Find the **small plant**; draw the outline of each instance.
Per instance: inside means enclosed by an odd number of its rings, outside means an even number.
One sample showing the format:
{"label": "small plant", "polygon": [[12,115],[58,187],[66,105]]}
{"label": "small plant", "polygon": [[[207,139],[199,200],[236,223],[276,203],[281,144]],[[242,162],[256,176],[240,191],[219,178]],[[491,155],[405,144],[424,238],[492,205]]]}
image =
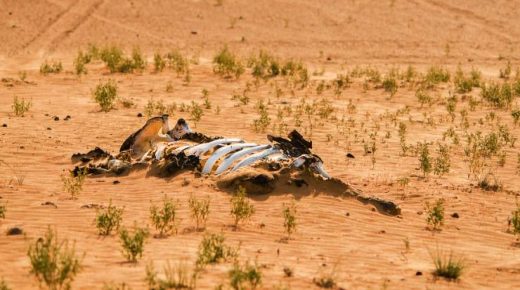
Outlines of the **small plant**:
{"label": "small plant", "polygon": [[61,177],[63,184],[63,188],[66,192],[70,194],[72,199],[76,199],[78,194],[82,191],[83,186],[86,176],[86,170],[79,170],[76,175],[72,172],[70,172],[68,177],[62,175]]}
{"label": "small plant", "polygon": [[77,55],[73,62],[74,70],[75,72],[78,76],[82,74],[87,74],[87,70],[85,66],[87,64],[91,61],[91,55],[83,53],[84,52],[80,50]]}
{"label": "small plant", "polygon": [[512,226],[512,233],[518,235],[520,234],[520,204],[517,203],[516,208],[512,213],[511,215],[512,215],[509,221],[510,226]]}
{"label": "small plant", "polygon": [[174,266],[173,267],[168,261],[163,270],[163,274],[164,278],[159,277],[158,273],[156,272],[152,263],[146,266],[146,280],[148,284],[148,289],[153,290],[180,289],[196,289],[197,270],[190,274],[188,267],[185,263],[181,262]]}
{"label": "small plant", "polygon": [[8,285],[4,280],[3,277],[1,281],[0,279],[0,290],[11,290],[11,289]]}
{"label": "small plant", "polygon": [[495,83],[483,84],[481,94],[482,98],[495,108],[500,108],[502,109],[510,107],[513,101],[513,94],[511,85],[508,83],[503,83],[502,85]]}
{"label": "small plant", "polygon": [[417,98],[422,107],[426,104],[428,104],[430,107],[433,101],[432,98],[425,90],[421,89],[420,89],[418,90],[417,90],[415,95]]}
{"label": "small plant", "polygon": [[165,196],[163,200],[163,204],[162,208],[152,204],[150,208],[150,218],[152,223],[159,232],[159,237],[163,237],[175,231],[176,232],[177,223],[176,216],[176,209],[177,205],[170,199]]}
{"label": "small plant", "polygon": [[520,109],[516,109],[511,112],[511,115],[513,118],[515,126],[518,125],[518,124],[520,120]]}
{"label": "small plant", "polygon": [[238,254],[237,250],[230,247],[225,244],[225,239],[223,234],[206,234],[201,242],[199,246],[198,254],[198,258],[196,263],[199,268],[203,267],[204,265],[218,263],[222,261],[226,261],[231,258],[235,258]]}
{"label": "small plant", "polygon": [[494,174],[490,173],[488,173],[482,179],[478,181],[478,187],[486,191],[493,191],[495,192],[500,191],[504,188],[502,184]]}
{"label": "small plant", "polygon": [[400,140],[400,144],[402,152],[402,155],[406,155],[406,153],[408,149],[408,147],[406,143],[406,134],[407,128],[405,123],[401,122],[399,124],[399,132],[398,132]]}
{"label": "small plant", "polygon": [[231,214],[234,218],[234,224],[235,228],[239,228],[238,227],[239,222],[250,218],[255,211],[254,207],[247,198],[246,188],[240,186],[239,187],[234,195],[231,199]]}
{"label": "small plant", "polygon": [[442,82],[447,83],[450,79],[450,74],[446,68],[444,68],[436,66],[431,66],[424,78],[423,82],[427,89],[428,88],[432,88],[436,85]]}
{"label": "small plant", "polygon": [[423,144],[418,144],[419,148],[419,154],[420,154],[419,158],[420,164],[420,168],[423,173],[423,176],[426,177],[432,170],[432,163],[431,158],[429,152],[428,144],[426,143],[421,143]]}
{"label": "small plant", "polygon": [[13,99],[13,101],[12,108],[15,115],[15,116],[20,117],[24,117],[25,113],[29,111],[29,110],[32,105],[31,101],[27,101],[24,99],[19,100],[17,96],[16,95]]}
{"label": "small plant", "polygon": [[449,149],[448,145],[445,145],[439,144],[438,153],[438,155],[435,160],[434,165],[434,173],[437,175],[441,176],[447,173],[449,173],[450,169],[450,156]]}
{"label": "small plant", "polygon": [[98,230],[99,235],[110,235],[113,230],[119,230],[120,225],[122,221],[122,216],[125,208],[119,208],[112,205],[111,199],[107,208],[98,213],[95,219],[95,223]]}
{"label": "small plant", "polygon": [[117,84],[112,80],[110,80],[105,83],[99,83],[93,93],[95,101],[100,105],[102,111],[107,112],[111,110],[117,97]]}
{"label": "small plant", "polygon": [[451,252],[447,255],[446,253],[438,250],[434,253],[430,253],[431,257],[432,257],[435,268],[434,275],[438,277],[442,277],[451,280],[458,280],[466,266],[465,260],[460,257],[458,258],[454,257],[453,252],[449,251]]}
{"label": "small plant", "polygon": [[336,266],[335,266],[329,271],[325,271],[322,269],[320,269],[320,273],[319,273],[318,277],[313,278],[313,283],[317,286],[321,288],[327,288],[325,289],[335,288],[337,284],[335,280],[336,280]]}
{"label": "small plant", "polygon": [[390,77],[385,78],[383,81],[382,85],[385,91],[390,93],[391,98],[393,96],[394,96],[397,91],[398,87],[397,82],[395,78],[388,76]]}
{"label": "small plant", "polygon": [[426,213],[427,211],[426,221],[428,225],[432,227],[433,230],[440,230],[440,227],[443,225],[444,221],[444,201],[443,199],[439,199],[433,204],[428,203],[430,202],[426,202],[425,207]]}
{"label": "small plant", "polygon": [[257,107],[259,114],[259,118],[254,120],[254,127],[256,132],[265,132],[265,131],[271,122],[267,109],[267,106],[262,102],[264,101],[259,101]]}
{"label": "small plant", "polygon": [[57,233],[49,227],[44,237],[40,238],[30,245],[28,252],[29,260],[30,258],[31,269],[30,273],[34,275],[40,283],[44,283],[48,289],[53,290],[70,289],[70,285],[81,269],[81,263],[80,258],[76,257],[74,245],[70,247],[67,240],[58,241]]}
{"label": "small plant", "polygon": [[248,262],[244,265],[240,265],[237,261],[233,266],[233,268],[229,271],[230,285],[235,290],[255,289],[261,284],[262,278],[262,274],[259,268],[256,264],[252,265]]}
{"label": "small plant", "polygon": [[0,219],[5,219],[6,217],[6,211],[7,213],[6,205],[2,204],[0,204]]}
{"label": "small plant", "polygon": [[63,69],[62,63],[59,61],[55,61],[49,62],[46,60],[40,67],[40,73],[44,75],[46,75],[52,73],[56,74],[61,72]]}
{"label": "small plant", "polygon": [[219,53],[214,57],[213,62],[214,66],[213,68],[214,72],[226,78],[234,77],[237,79],[243,74],[245,70],[243,65],[236,55],[230,51],[226,45],[225,47],[221,49]]}
{"label": "small plant", "polygon": [[209,212],[210,202],[210,198],[204,199],[198,199],[193,196],[191,196],[188,202],[192,217],[196,220],[196,229],[199,230],[202,224],[202,228],[205,228],[207,219],[210,211]]}
{"label": "small plant", "polygon": [[164,59],[163,58],[160,53],[155,53],[154,56],[154,68],[156,72],[162,72],[166,65],[166,63]]}
{"label": "small plant", "polygon": [[119,233],[123,256],[130,262],[137,262],[137,257],[141,257],[142,255],[145,241],[148,236],[148,230],[143,228],[139,228],[134,225],[134,230],[132,235],[126,228],[121,229]]}
{"label": "small plant", "polygon": [[195,122],[195,126],[201,119],[204,113],[203,110],[200,105],[193,101],[192,100],[190,111],[191,119]]}
{"label": "small plant", "polygon": [[284,219],[284,228],[287,235],[289,239],[291,235],[295,230],[296,228],[296,206],[294,202],[289,205],[284,205],[283,213]]}

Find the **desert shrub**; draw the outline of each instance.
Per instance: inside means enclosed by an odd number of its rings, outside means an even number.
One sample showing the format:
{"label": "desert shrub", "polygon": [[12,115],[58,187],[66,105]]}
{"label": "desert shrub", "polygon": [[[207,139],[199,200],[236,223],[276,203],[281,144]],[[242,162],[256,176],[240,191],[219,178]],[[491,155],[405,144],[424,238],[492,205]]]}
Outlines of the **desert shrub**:
{"label": "desert shrub", "polygon": [[484,176],[484,177],[479,180],[478,181],[478,187],[486,191],[493,191],[495,192],[500,191],[504,188],[502,184],[494,174],[489,173],[485,175]]}
{"label": "desert shrub", "polygon": [[517,76],[517,77],[516,81],[512,84],[512,88],[514,96],[519,97],[520,97],[520,76]]}
{"label": "desert shrub", "polygon": [[283,66],[281,70],[281,74],[286,77],[290,79],[295,83],[301,85],[301,89],[307,86],[309,81],[310,76],[307,68],[300,62],[292,60],[288,60]]}
{"label": "desert shrub", "polygon": [[259,268],[256,264],[252,265],[248,262],[244,265],[240,265],[237,261],[233,266],[233,267],[229,272],[230,285],[234,290],[256,289],[260,285],[262,281],[262,274]]}
{"label": "desert shrub", "polygon": [[23,97],[20,101],[16,95],[13,99],[13,103],[12,106],[11,106],[15,115],[15,116],[19,117],[19,116],[23,117],[24,116],[26,112],[28,112],[31,106],[32,106],[32,102],[30,101],[26,101]]}
{"label": "desert shrub", "polygon": [[105,83],[99,83],[93,93],[95,101],[98,103],[102,111],[107,112],[111,110],[117,97],[117,86],[114,80],[109,80]]}
{"label": "desert shrub", "polygon": [[98,212],[95,221],[96,227],[98,230],[99,235],[110,235],[113,230],[118,230],[122,221],[122,216],[124,211],[123,207],[119,208],[113,205],[111,199],[108,206],[108,207]]}
{"label": "desert shrub", "polygon": [[256,132],[261,132],[261,133],[265,132],[265,131],[271,122],[271,120],[268,113],[267,107],[262,100],[260,100],[257,105],[257,109],[259,114],[259,118],[254,120],[253,123],[254,128]]}
{"label": "desert shrub", "polygon": [[165,59],[166,57],[168,67],[176,72],[178,76],[183,75],[181,74],[189,75],[189,62],[188,58],[184,56],[178,50],[174,50],[166,54]]}
{"label": "desert shrub", "polygon": [[122,247],[122,254],[128,261],[132,262],[136,262],[138,257],[141,257],[143,252],[144,246],[145,241],[148,236],[148,230],[144,228],[139,228],[134,225],[133,235],[128,230],[124,228],[120,230],[119,234],[120,240]]}
{"label": "desert shrub", "polygon": [[79,170],[76,175],[72,172],[70,172],[68,177],[67,177],[63,175],[61,177],[63,184],[63,190],[70,194],[72,199],[76,199],[78,194],[82,191],[83,186],[86,176],[86,170]]}
{"label": "desert shrub", "polygon": [[198,258],[196,263],[198,267],[203,267],[204,265],[218,263],[222,261],[227,261],[228,259],[237,257],[238,251],[230,247],[225,244],[225,237],[221,234],[206,234],[201,242],[199,246],[198,253]]}
{"label": "desert shrub", "polygon": [[516,124],[517,126],[520,120],[520,109],[516,109],[511,112],[511,115],[513,118],[515,126]]}
{"label": "desert shrub", "polygon": [[8,285],[4,280],[3,277],[1,281],[0,279],[0,290],[11,290],[11,289]]}
{"label": "desert shrub", "polygon": [[453,96],[447,99],[447,101],[446,108],[453,122],[455,118],[455,113],[457,102],[457,98],[454,96]]}
{"label": "desert shrub", "polygon": [[383,81],[382,85],[385,91],[390,93],[391,96],[394,96],[397,91],[398,87],[398,86],[397,82],[395,78],[390,76],[387,76]]}
{"label": "desert shrub", "polygon": [[450,167],[450,154],[448,145],[444,145],[440,144],[439,145],[437,152],[437,156],[434,163],[434,173],[437,175],[441,176],[447,173],[449,173]]}
{"label": "desert shrub", "polygon": [[239,228],[238,227],[239,222],[249,219],[255,211],[254,207],[247,198],[247,194],[245,188],[240,185],[236,192],[231,199],[231,215],[233,215],[235,228]]}
{"label": "desert shrub", "polygon": [[46,60],[40,67],[40,73],[44,75],[46,75],[52,73],[56,74],[61,72],[63,69],[62,63],[59,61],[55,61],[49,62]]}
{"label": "desert shrub", "polygon": [[457,280],[461,275],[465,267],[465,260],[460,257],[454,257],[453,252],[447,254],[438,250],[434,253],[430,254],[433,260],[434,266],[435,266],[435,270],[433,274],[438,277],[442,277],[451,280]]}
{"label": "desert shrub", "polygon": [[520,234],[520,204],[517,203],[516,208],[513,212],[512,211],[511,218],[509,219],[510,225],[511,227],[512,225],[512,233],[517,235]]}
{"label": "desert shrub", "polygon": [[433,204],[428,203],[430,202],[426,202],[425,206],[426,214],[426,221],[428,225],[432,227],[433,230],[439,230],[442,225],[443,225],[444,221],[444,201],[443,199],[439,199]]}
{"label": "desert shrub", "polygon": [[74,71],[77,75],[86,74],[87,70],[85,66],[87,64],[91,62],[92,57],[91,55],[80,50],[77,55],[73,62],[74,70]]}
{"label": "desert shrub", "polygon": [[284,219],[284,227],[286,234],[287,232],[288,238],[296,229],[296,206],[294,202],[289,205],[284,205],[283,213]]}
{"label": "desert shrub", "polygon": [[450,75],[449,71],[445,68],[444,68],[437,66],[431,66],[424,77],[423,84],[424,85],[428,88],[432,88],[436,85],[443,82],[448,82],[450,79]]}
{"label": "desert shrub", "polygon": [[480,71],[473,69],[471,72],[469,77],[466,77],[464,73],[460,67],[459,67],[456,72],[456,73],[454,77],[454,84],[457,92],[460,93],[465,93],[469,92],[475,87],[479,87],[480,85],[480,81],[481,75]]}
{"label": "desert shrub", "polygon": [[429,151],[428,144],[426,143],[420,143],[418,144],[419,154],[420,168],[423,173],[424,177],[426,177],[432,170],[432,162]]}
{"label": "desert shrub", "polygon": [[153,290],[181,289],[196,289],[197,270],[190,274],[189,266],[182,262],[178,263],[176,266],[172,266],[168,261],[163,270],[163,274],[164,278],[161,278],[158,273],[154,268],[153,264],[151,262],[146,268],[146,280],[148,284],[148,289]]}
{"label": "desert shrub", "polygon": [[5,204],[0,204],[0,219],[5,219],[6,217],[6,215],[7,209]]}
{"label": "desert shrub", "polygon": [[336,267],[333,267],[330,271],[325,271],[321,268],[318,277],[313,278],[313,283],[317,286],[321,288],[327,288],[325,289],[335,288],[337,284],[336,281]]}
{"label": "desert shrub", "polygon": [[399,133],[400,144],[402,152],[402,155],[406,155],[406,153],[408,149],[408,147],[406,143],[406,130],[407,132],[406,124],[402,122],[399,123],[399,128],[398,135]]}
{"label": "desert shrub", "polygon": [[131,288],[124,282],[118,284],[111,282],[113,283],[104,283],[102,290],[131,290]]}
{"label": "desert shrub", "polygon": [[204,113],[202,108],[199,104],[194,101],[191,102],[190,110],[189,113],[190,111],[191,120],[193,120],[196,127],[196,125],[201,119]]}
{"label": "desert shrub", "polygon": [[176,210],[177,204],[173,202],[173,200],[165,196],[163,200],[163,204],[162,208],[152,204],[150,207],[150,218],[152,223],[159,232],[159,236],[162,237],[171,233],[174,231],[176,232],[177,223],[176,216]]}
{"label": "desert shrub", "polygon": [[431,105],[433,101],[431,96],[424,90],[422,89],[418,89],[415,94],[422,108],[425,104]]}
{"label": "desert shrub", "polygon": [[141,53],[139,48],[134,48],[130,57],[124,55],[123,50],[116,46],[111,46],[103,48],[99,53],[100,58],[106,65],[109,69],[111,73],[119,72],[122,73],[131,73],[137,70],[143,70],[146,65],[144,58]]}
{"label": "desert shrub", "polygon": [[281,65],[277,59],[273,56],[268,53],[268,52],[261,50],[258,55],[259,56],[254,56],[249,59],[248,63],[248,67],[250,67],[252,75],[257,78],[267,79],[270,78],[275,77],[281,74]]}
{"label": "desert shrub", "polygon": [[155,101],[151,98],[147,103],[144,108],[144,111],[145,115],[149,118],[154,115],[162,115],[168,113],[168,108],[163,104],[165,103],[161,100]]}
{"label": "desert shrub", "polygon": [[166,64],[165,60],[163,58],[160,53],[155,53],[154,56],[154,68],[156,72],[161,72],[165,68]]}
{"label": "desert shrub", "polygon": [[74,278],[81,270],[81,263],[80,258],[76,257],[74,244],[70,247],[67,240],[58,241],[57,233],[49,227],[44,237],[41,237],[32,244],[30,246],[28,251],[31,267],[30,273],[34,275],[40,283],[43,283],[51,290],[70,289],[70,285]]}
{"label": "desert shrub", "polygon": [[227,46],[224,46],[214,58],[213,61],[214,66],[213,68],[214,72],[226,78],[234,77],[237,79],[243,74],[245,70],[243,65],[236,55],[229,50]]}
{"label": "desert shrub", "polygon": [[511,106],[513,99],[512,89],[510,84],[504,82],[502,85],[495,83],[490,83],[488,84],[484,84],[482,87],[481,95],[484,100],[494,107],[499,108],[508,108]]}
{"label": "desert shrub", "polygon": [[511,75],[512,69],[511,63],[512,62],[508,61],[505,68],[499,70],[499,78],[508,79],[509,79],[510,75]]}
{"label": "desert shrub", "polygon": [[189,207],[191,212],[192,218],[194,218],[196,222],[196,229],[198,230],[202,224],[202,228],[205,228],[207,219],[210,211],[209,209],[210,205],[210,198],[204,199],[197,199],[196,197],[192,196],[191,196],[188,201]]}

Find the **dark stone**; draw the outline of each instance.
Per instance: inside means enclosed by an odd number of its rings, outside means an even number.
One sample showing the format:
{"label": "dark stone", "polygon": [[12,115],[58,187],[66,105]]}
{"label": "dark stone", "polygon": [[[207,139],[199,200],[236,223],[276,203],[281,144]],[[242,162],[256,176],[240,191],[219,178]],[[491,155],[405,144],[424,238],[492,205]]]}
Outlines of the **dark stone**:
{"label": "dark stone", "polygon": [[21,228],[17,227],[11,227],[13,228],[9,228],[6,233],[8,236],[15,235],[19,235],[23,234],[23,230]]}
{"label": "dark stone", "polygon": [[137,117],[141,118],[139,117],[143,117],[142,113],[138,113],[137,116]]}
{"label": "dark stone", "polygon": [[47,127],[47,130],[53,130],[49,127]]}
{"label": "dark stone", "polygon": [[115,180],[114,179],[113,184],[120,184],[120,181],[119,180]]}
{"label": "dark stone", "polygon": [[356,157],[352,154],[351,153],[347,153],[346,156],[348,158],[354,158]]}
{"label": "dark stone", "polygon": [[76,162],[80,161],[85,163],[94,160],[96,160],[104,158],[111,156],[108,152],[98,147],[94,147],[96,148],[86,153],[76,153],[71,156],[71,161]]}
{"label": "dark stone", "polygon": [[454,213],[450,216],[453,218],[459,218],[459,214],[455,212],[456,213]]}
{"label": "dark stone", "polygon": [[2,127],[7,127],[7,124],[5,122],[3,125],[2,123]]}
{"label": "dark stone", "polygon": [[192,36],[193,35],[197,35],[197,31],[191,31]]}
{"label": "dark stone", "polygon": [[55,121],[59,121],[60,120],[58,116],[54,116],[53,119]]}
{"label": "dark stone", "polygon": [[66,121],[71,119],[71,117],[72,116],[68,115],[63,119]]}
{"label": "dark stone", "polygon": [[421,276],[424,274],[420,271],[417,271],[415,275],[417,276]]}
{"label": "dark stone", "polygon": [[55,203],[48,201],[43,203],[40,205],[45,206],[51,206],[55,208],[57,208],[57,205]]}

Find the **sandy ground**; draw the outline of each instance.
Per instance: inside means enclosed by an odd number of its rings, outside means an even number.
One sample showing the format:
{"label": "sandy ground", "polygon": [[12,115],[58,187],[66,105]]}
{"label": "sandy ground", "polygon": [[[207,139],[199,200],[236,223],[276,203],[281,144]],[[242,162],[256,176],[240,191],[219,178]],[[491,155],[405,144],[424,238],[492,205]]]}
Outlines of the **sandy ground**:
{"label": "sandy ground", "polygon": [[[445,65],[453,73],[458,64],[466,71],[475,68],[481,69],[484,80],[496,80],[509,59],[514,69],[519,66],[520,4],[513,1],[450,1],[442,0],[384,1],[260,1],[256,3],[224,0],[221,6],[212,1],[0,1],[0,77],[5,78],[0,85],[0,125],[0,161],[0,202],[7,207],[6,219],[0,221],[0,232],[16,225],[24,229],[25,236],[0,236],[0,276],[14,289],[37,289],[38,283],[29,272],[28,246],[51,226],[56,228],[60,237],[75,241],[78,253],[84,253],[83,268],[72,284],[73,289],[101,289],[104,283],[127,283],[133,289],[144,289],[145,266],[152,260],[158,269],[168,261],[194,262],[203,233],[188,231],[194,224],[186,204],[190,195],[212,197],[207,232],[223,232],[229,245],[240,246],[240,261],[255,261],[262,266],[263,288],[287,287],[297,289],[317,287],[311,281],[322,273],[333,273],[339,287],[350,289],[520,289],[520,250],[513,235],[508,232],[508,220],[520,189],[517,168],[518,147],[506,147],[506,165],[493,167],[505,190],[491,193],[475,187],[475,181],[469,179],[463,148],[466,143],[460,123],[460,111],[468,107],[468,101],[459,101],[455,122],[449,121],[444,100],[453,90],[453,84],[441,84],[431,94],[442,100],[422,109],[413,90],[403,85],[391,99],[382,89],[364,88],[362,79],[358,79],[338,97],[329,89],[319,96],[315,90],[322,80],[328,81],[359,66],[371,65],[386,73],[393,66],[403,70],[411,64],[423,73],[430,65]],[[253,142],[265,142],[265,134],[252,130],[253,120],[259,117],[255,105],[260,99],[267,103],[272,121],[266,132],[278,134],[277,108],[327,99],[335,109],[330,120],[312,117],[313,129],[305,118],[299,129],[313,140],[314,152],[322,157],[330,174],[367,193],[399,203],[403,214],[398,217],[385,216],[356,201],[311,188],[281,188],[271,195],[251,198],[257,213],[238,231],[231,230],[230,195],[215,188],[215,178],[196,178],[190,171],[170,180],[148,177],[142,172],[119,178],[88,178],[78,199],[73,200],[63,191],[60,176],[73,167],[69,155],[99,146],[115,153],[124,139],[146,121],[137,117],[149,100],[162,100],[165,104],[203,102],[201,90],[208,90],[212,109],[206,109],[195,130],[212,135],[237,136]],[[181,221],[178,234],[164,239],[149,238],[142,259],[136,264],[125,263],[117,236],[99,237],[93,222],[96,210],[81,209],[81,205],[113,203],[125,207],[124,226],[149,224],[149,204],[160,202],[165,194],[179,201]],[[308,66],[312,80],[306,89],[290,90],[281,78],[259,83],[249,94],[250,104],[241,107],[230,98],[255,80],[248,70],[239,80],[226,80],[212,73],[211,57],[225,44],[244,57],[263,48],[283,59],[298,58]],[[421,178],[418,156],[401,156],[397,125],[387,116],[406,106],[411,110],[397,117],[408,126],[407,143],[442,141],[443,132],[454,126],[462,142],[451,147],[452,171],[444,177]],[[90,43],[120,45],[128,49],[139,46],[150,62],[143,73],[110,74],[100,61],[88,65],[88,74],[77,78],[72,72],[72,61],[77,51]],[[171,70],[153,73],[152,56],[155,51],[165,52],[176,47],[199,63],[190,65],[191,81],[187,84]],[[465,257],[467,267],[459,281],[452,282],[434,278],[430,252],[439,248]],[[118,107],[107,113],[100,112],[91,92],[99,82],[109,79],[117,81],[119,96],[135,103],[131,108]],[[468,114],[470,132],[494,130],[497,122],[478,122],[493,111],[515,137],[519,136],[509,110],[496,110],[482,104]],[[446,221],[440,233],[426,229],[424,203],[444,197]],[[198,281],[198,288],[209,289],[228,282],[229,262],[206,268]],[[296,199],[298,226],[292,240],[284,244],[282,205]],[[14,95],[32,101],[32,107],[25,117],[14,117],[11,107]],[[44,76],[39,73],[40,64],[48,58],[62,61],[65,72]],[[378,131],[375,167],[363,149],[363,140]],[[176,110],[170,117],[171,122],[180,117],[190,119],[189,114]],[[283,267],[293,268],[294,277],[284,277]],[[295,128],[294,117],[285,117],[289,130]],[[339,122],[342,118],[355,120],[351,127]],[[18,80],[21,70],[27,73],[26,83]],[[407,186],[398,185],[397,179],[409,178]],[[480,88],[467,94],[479,98]],[[427,125],[427,116],[435,120],[435,125]],[[41,205],[49,200],[58,207]],[[23,175],[23,185],[13,181]],[[276,88],[281,88],[282,95],[276,98]],[[357,158],[347,160],[348,151]],[[348,110],[350,101],[356,110]],[[174,90],[165,91],[169,83]]]}

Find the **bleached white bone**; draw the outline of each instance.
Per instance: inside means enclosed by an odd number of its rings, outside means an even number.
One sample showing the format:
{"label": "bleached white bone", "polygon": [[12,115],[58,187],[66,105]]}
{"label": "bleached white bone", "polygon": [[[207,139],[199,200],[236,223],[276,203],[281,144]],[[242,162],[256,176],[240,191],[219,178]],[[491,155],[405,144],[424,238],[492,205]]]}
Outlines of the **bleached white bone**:
{"label": "bleached white bone", "polygon": [[321,162],[316,162],[311,165],[325,180],[330,179],[330,175],[328,173],[323,167],[323,163]]}
{"label": "bleached white bone", "polygon": [[167,144],[163,143],[161,143],[157,145],[157,148],[155,154],[155,158],[156,160],[160,160],[162,157],[167,146]]}
{"label": "bleached white bone", "polygon": [[206,162],[202,171],[202,174],[209,174],[215,163],[218,160],[223,156],[233,151],[234,151],[247,147],[252,147],[258,145],[254,143],[239,143],[237,144],[233,144],[220,148],[213,153],[208,159]]}
{"label": "bleached white bone", "polygon": [[215,172],[216,175],[220,174],[226,170],[232,165],[234,161],[246,155],[251,153],[269,148],[272,145],[260,145],[251,148],[245,149],[240,150],[240,151],[235,153],[228,157],[220,164]]}
{"label": "bleached white bone", "polygon": [[249,165],[270,155],[281,152],[280,151],[280,149],[276,148],[270,148],[268,149],[263,151],[252,155],[244,159],[234,166],[231,171],[234,171],[242,167]]}
{"label": "bleached white bone", "polygon": [[206,143],[200,144],[188,149],[186,153],[186,155],[192,155],[199,156],[205,153],[210,150],[216,146],[223,144],[230,143],[239,142],[243,142],[243,140],[236,138],[222,138],[224,139],[219,139]]}

